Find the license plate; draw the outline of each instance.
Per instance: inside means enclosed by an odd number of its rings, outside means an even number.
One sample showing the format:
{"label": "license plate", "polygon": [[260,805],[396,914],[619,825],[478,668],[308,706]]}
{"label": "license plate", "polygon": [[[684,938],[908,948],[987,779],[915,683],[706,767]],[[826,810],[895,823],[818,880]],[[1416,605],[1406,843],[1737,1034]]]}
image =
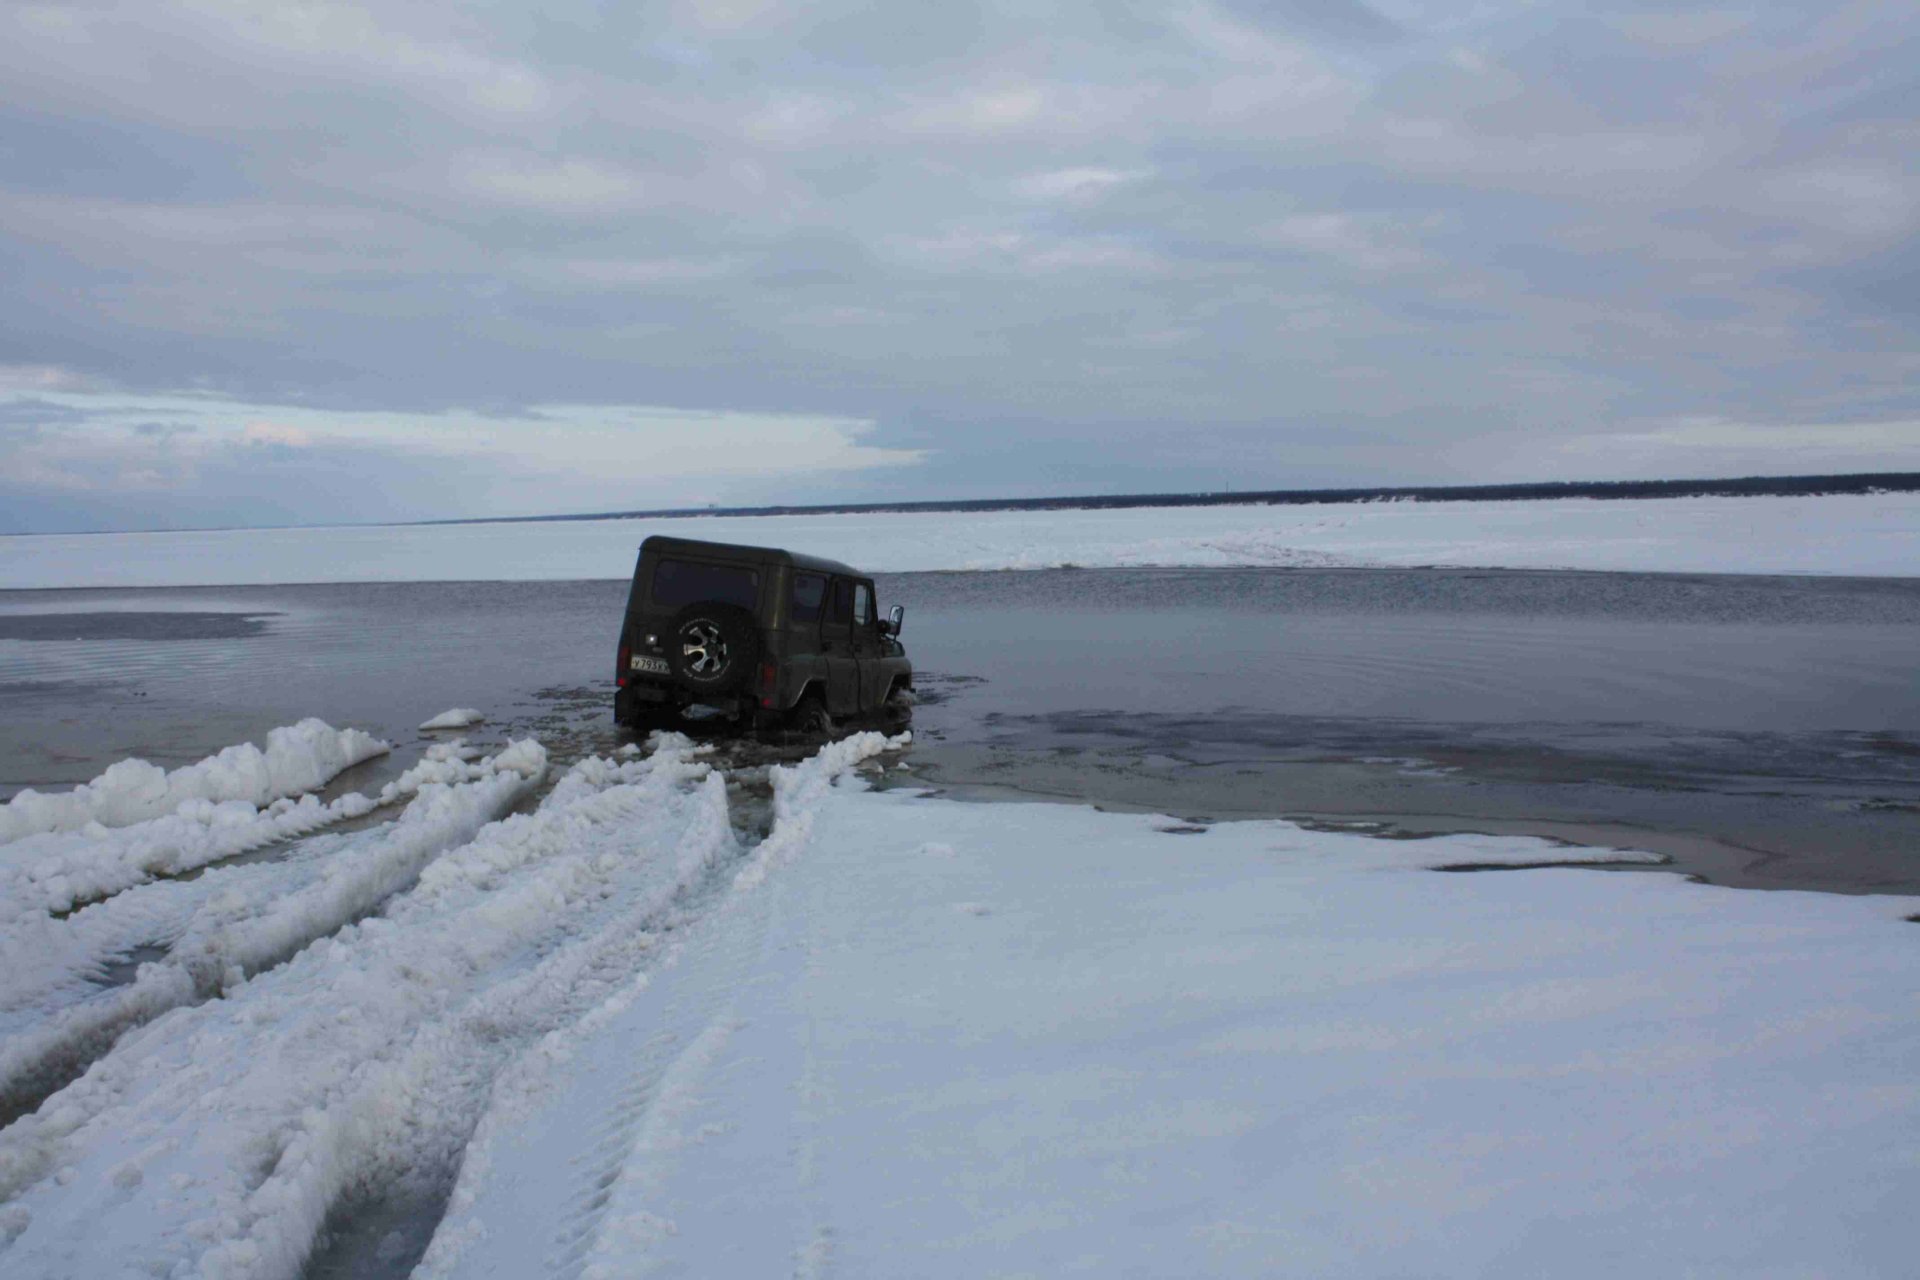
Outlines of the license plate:
{"label": "license plate", "polygon": [[639,655],[632,655],[630,665],[632,671],[663,675],[670,674],[669,664],[662,658]]}

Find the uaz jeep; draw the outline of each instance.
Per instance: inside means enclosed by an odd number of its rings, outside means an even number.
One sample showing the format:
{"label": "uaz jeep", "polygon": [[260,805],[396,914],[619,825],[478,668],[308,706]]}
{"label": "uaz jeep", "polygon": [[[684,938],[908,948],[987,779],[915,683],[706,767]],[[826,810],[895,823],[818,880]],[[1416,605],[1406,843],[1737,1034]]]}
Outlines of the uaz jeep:
{"label": "uaz jeep", "polygon": [[840,563],[775,549],[652,536],[641,546],[619,639],[616,664],[615,720],[639,730],[671,725],[688,706],[713,707],[744,725],[829,730],[835,717],[882,715],[903,721],[911,700],[912,668],[898,639],[904,611],[896,605],[885,620],[879,616],[871,577]]}

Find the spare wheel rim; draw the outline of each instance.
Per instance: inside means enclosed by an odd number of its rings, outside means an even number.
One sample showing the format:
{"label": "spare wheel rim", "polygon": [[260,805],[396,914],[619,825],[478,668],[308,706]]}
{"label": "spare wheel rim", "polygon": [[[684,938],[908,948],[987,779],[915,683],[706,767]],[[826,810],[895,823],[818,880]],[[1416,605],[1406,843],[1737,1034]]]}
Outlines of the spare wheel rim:
{"label": "spare wheel rim", "polygon": [[729,658],[729,650],[719,628],[710,621],[702,619],[688,624],[682,631],[683,661],[689,673],[701,677],[714,677],[724,670]]}

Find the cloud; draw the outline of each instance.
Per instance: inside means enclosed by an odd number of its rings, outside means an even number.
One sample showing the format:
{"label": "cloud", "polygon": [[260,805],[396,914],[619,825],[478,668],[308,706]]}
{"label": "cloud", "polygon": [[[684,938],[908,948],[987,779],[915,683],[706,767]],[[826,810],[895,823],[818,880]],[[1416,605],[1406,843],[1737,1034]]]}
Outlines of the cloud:
{"label": "cloud", "polygon": [[1146,170],[1122,170],[1094,167],[1080,167],[1039,172],[1024,176],[1013,184],[1014,191],[1024,198],[1045,201],[1082,201],[1096,198],[1106,191],[1126,183],[1137,181],[1147,176]]}
{"label": "cloud", "polygon": [[1392,242],[1386,235],[1369,227],[1360,219],[1344,214],[1324,213],[1294,214],[1253,229],[1253,234],[1261,240],[1277,246],[1325,256],[1370,271],[1412,267],[1421,263],[1426,256],[1416,249]]}
{"label": "cloud", "polygon": [[74,370],[53,365],[0,365],[0,394],[26,392],[76,390],[86,386],[88,380]]}
{"label": "cloud", "polygon": [[[251,446],[293,450],[311,448],[314,442],[312,433],[302,428],[269,421],[249,421],[240,429],[240,441]],[[145,429],[152,430],[152,424],[143,424]]]}
{"label": "cloud", "polygon": [[[1633,466],[1773,467],[1804,456],[1767,433],[1829,423],[1828,453],[1863,467],[1909,465],[1906,443],[1864,428],[1920,417],[1920,311],[1913,304],[1920,194],[1910,163],[1920,130],[1912,15],[1883,3],[1706,10],[1384,0],[1198,0],[1028,8],[968,3],[883,13],[851,0],[675,0],[672,4],[314,5],[287,0],[103,0],[0,8],[0,395],[25,422],[0,440],[0,470],[87,494],[138,493],[144,517],[216,522],[238,510],[443,515],[646,490],[799,498],[1218,484],[1449,480],[1527,468],[1539,479],[1613,466],[1634,435]],[[247,441],[247,421],[296,428],[307,443]],[[1673,423],[1749,424],[1712,442]],[[542,477],[525,491],[503,480],[517,467]],[[193,431],[138,438],[135,421]]]}
{"label": "cloud", "polygon": [[[0,402],[0,493],[19,506],[47,508],[57,498],[71,525],[106,525],[130,498],[165,526],[205,525],[209,494],[274,514],[275,523],[564,511],[582,506],[604,509],[687,505],[694,491],[744,502],[778,497],[769,484],[834,483],[859,474],[908,468],[925,460],[925,450],[885,447],[872,442],[873,423],[854,419],[630,406],[554,404],[503,414],[339,414],[285,405],[267,406],[211,397],[133,398],[99,394]],[[334,478],[327,486],[313,486],[316,472]]]}
{"label": "cloud", "polygon": [[455,190],[489,203],[555,215],[608,213],[641,208],[647,203],[646,187],[640,176],[611,164],[580,157],[555,160],[497,155],[478,155],[465,158],[455,165]]}
{"label": "cloud", "polygon": [[1920,468],[1920,418],[1893,421],[1778,424],[1752,423],[1710,417],[1681,419],[1650,430],[1621,432],[1578,442],[1578,449],[1595,452],[1621,450],[1678,457],[1706,452],[1761,457],[1785,455],[1790,464],[1795,457],[1831,459],[1842,458],[1889,460]]}

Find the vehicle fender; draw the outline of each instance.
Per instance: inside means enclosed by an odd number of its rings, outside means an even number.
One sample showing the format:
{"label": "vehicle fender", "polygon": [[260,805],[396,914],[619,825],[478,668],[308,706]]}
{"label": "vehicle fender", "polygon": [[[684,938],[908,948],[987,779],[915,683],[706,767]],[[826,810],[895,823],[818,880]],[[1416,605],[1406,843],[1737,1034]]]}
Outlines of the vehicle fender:
{"label": "vehicle fender", "polygon": [[799,705],[810,692],[817,692],[824,702],[827,695],[826,683],[823,676],[812,676],[799,682],[793,694],[785,703],[781,710],[791,710]]}

